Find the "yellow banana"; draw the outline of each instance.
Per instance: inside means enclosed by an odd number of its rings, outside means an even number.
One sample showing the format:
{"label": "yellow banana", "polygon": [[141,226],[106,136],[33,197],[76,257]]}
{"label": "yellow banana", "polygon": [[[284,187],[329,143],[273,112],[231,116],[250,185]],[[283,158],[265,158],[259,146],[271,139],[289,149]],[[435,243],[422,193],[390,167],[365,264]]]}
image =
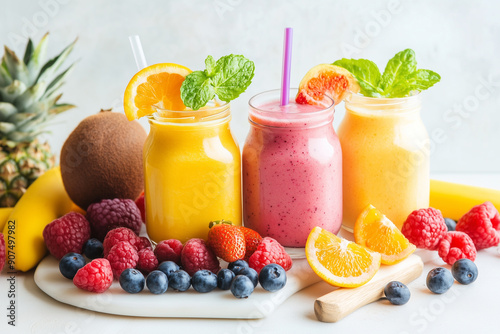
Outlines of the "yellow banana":
{"label": "yellow banana", "polygon": [[455,220],[458,220],[474,206],[489,201],[500,211],[500,190],[490,189],[441,181],[431,180],[430,189],[430,206],[437,209],[441,210],[444,217],[451,218]]}
{"label": "yellow banana", "polygon": [[3,229],[13,209],[14,208],[8,207],[4,207],[6,208],[0,208],[0,231],[3,231]]}
{"label": "yellow banana", "polygon": [[42,175],[28,188],[26,192],[17,203],[9,217],[8,221],[3,230],[7,248],[7,255],[15,255],[14,267],[18,270],[27,271],[36,266],[46,253],[46,249],[42,233],[46,225],[70,211],[74,205],[67,194],[63,185],[62,179],[59,167],[55,167]]}

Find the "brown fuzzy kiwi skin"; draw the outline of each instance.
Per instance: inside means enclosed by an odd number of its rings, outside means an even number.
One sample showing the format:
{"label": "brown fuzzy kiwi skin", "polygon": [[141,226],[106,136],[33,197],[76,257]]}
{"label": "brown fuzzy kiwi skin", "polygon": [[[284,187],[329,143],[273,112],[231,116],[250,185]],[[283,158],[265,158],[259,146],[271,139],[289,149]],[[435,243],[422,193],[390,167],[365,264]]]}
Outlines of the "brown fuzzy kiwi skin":
{"label": "brown fuzzy kiwi skin", "polygon": [[69,196],[77,206],[85,210],[90,204],[98,202],[104,199],[111,199],[118,198],[135,200],[144,189],[143,162],[142,158],[143,148],[147,135],[145,131],[137,121],[128,121],[125,115],[113,112],[101,112],[84,119],[67,138],[61,150],[60,161],[61,172],[64,186]]}

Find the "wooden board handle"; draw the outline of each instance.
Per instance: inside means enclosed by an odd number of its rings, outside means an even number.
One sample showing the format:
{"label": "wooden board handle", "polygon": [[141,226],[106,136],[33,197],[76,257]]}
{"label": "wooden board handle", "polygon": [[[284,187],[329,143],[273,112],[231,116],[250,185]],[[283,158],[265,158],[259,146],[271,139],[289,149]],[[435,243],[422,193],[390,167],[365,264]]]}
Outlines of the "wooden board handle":
{"label": "wooden board handle", "polygon": [[374,277],[367,283],[360,287],[350,289],[346,288],[339,288],[319,298],[315,301],[314,308],[316,316],[321,322],[336,322],[361,307],[384,297],[384,289],[387,283],[391,281],[398,281],[407,284],[419,277],[423,270],[423,263],[420,257],[416,255],[412,255],[396,265],[388,266],[382,265],[380,269]]}

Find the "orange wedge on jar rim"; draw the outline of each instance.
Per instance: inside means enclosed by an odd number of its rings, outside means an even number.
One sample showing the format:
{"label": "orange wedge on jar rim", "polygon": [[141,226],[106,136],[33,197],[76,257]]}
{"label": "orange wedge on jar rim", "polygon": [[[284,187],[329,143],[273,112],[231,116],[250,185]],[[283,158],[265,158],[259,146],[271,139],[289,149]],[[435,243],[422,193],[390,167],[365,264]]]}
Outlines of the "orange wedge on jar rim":
{"label": "orange wedge on jar rim", "polygon": [[408,240],[395,225],[394,223],[372,205],[368,205],[362,213],[358,217],[354,227],[354,234],[355,242],[366,247],[371,250],[381,254],[381,260],[382,264],[390,265],[398,263],[405,259],[416,250],[416,246],[412,244]]}
{"label": "orange wedge on jar rim", "polygon": [[180,88],[185,78],[192,71],[181,65],[170,63],[161,63],[146,67],[134,75],[126,87],[124,98],[124,107],[126,116],[130,120],[138,119],[144,116],[150,115],[156,112],[157,108],[178,111],[183,110],[186,108],[181,98]]}
{"label": "orange wedge on jar rim", "polygon": [[379,268],[381,263],[381,255],[355,243],[339,237],[332,233],[319,227],[314,227],[311,231],[308,237],[305,250],[307,261],[315,273],[328,283],[335,286],[352,288],[360,286],[368,282],[375,275]]}
{"label": "orange wedge on jar rim", "polygon": [[358,93],[360,89],[359,83],[349,71],[339,66],[328,64],[320,64],[310,69],[303,78],[300,83],[298,93],[296,97],[296,103],[303,104],[319,105],[325,107],[331,106],[331,102],[327,97],[333,98],[335,106],[343,101],[349,92]]}

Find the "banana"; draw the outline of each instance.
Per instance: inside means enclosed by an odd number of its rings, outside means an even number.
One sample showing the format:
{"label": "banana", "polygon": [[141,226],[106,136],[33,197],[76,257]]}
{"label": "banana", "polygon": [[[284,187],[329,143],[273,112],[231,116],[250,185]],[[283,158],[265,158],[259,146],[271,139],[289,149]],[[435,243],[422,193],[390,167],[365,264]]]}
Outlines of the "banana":
{"label": "banana", "polygon": [[430,206],[437,209],[441,210],[443,216],[451,219],[458,220],[474,206],[489,201],[500,211],[500,190],[490,189],[441,181],[431,180],[430,189]]}
{"label": "banana", "polygon": [[14,254],[14,268],[25,272],[35,267],[45,255],[47,251],[42,234],[46,225],[70,211],[75,206],[67,194],[63,185],[61,174],[59,167],[55,167],[46,172],[35,181],[17,203],[8,219],[8,223],[4,226],[3,231],[6,243],[6,252],[8,256]]}
{"label": "banana", "polygon": [[14,209],[10,207],[6,207],[4,208],[0,208],[0,231],[3,231],[3,229],[8,219],[8,218],[13,210]]}

